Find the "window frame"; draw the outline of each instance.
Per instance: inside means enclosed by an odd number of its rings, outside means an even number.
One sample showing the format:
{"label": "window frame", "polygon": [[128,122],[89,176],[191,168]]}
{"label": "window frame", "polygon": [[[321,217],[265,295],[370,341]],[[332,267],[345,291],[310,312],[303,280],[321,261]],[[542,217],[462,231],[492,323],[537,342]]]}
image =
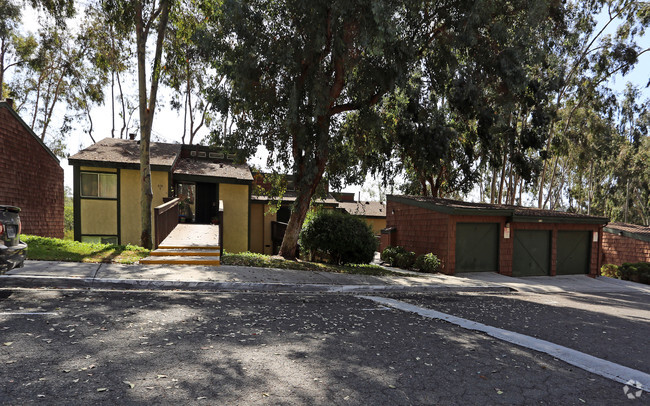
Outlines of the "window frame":
{"label": "window frame", "polygon": [[[89,171],[81,171],[79,177],[79,192],[80,198],[87,199],[115,200],[118,200],[119,188],[118,181],[119,183],[118,173],[111,172]],[[101,196],[100,194],[102,189],[100,180],[102,176],[110,176],[114,177],[115,186],[114,189],[114,195],[110,196]],[[83,181],[84,175],[95,175],[97,187],[96,191],[97,195],[84,195],[84,183]]]}

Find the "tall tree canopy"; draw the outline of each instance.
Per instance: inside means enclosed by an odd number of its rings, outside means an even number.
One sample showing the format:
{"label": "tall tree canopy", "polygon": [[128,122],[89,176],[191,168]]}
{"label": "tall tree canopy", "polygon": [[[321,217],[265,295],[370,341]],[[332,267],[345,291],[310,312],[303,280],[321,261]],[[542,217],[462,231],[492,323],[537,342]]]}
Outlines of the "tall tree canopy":
{"label": "tall tree canopy", "polygon": [[[292,168],[297,180],[296,187],[298,194],[280,251],[287,258],[295,257],[297,238],[313,195],[328,167],[347,140],[337,135],[342,119],[350,112],[368,110],[396,87],[405,83],[429,49],[439,48],[448,55],[457,52],[470,59],[473,44],[480,44],[494,50],[496,62],[493,67],[502,76],[517,75],[517,54],[508,49],[505,39],[514,19],[526,19],[528,30],[535,30],[540,23],[559,10],[557,2],[531,2],[453,1],[438,3],[403,0],[372,1],[368,0],[287,0],[281,1],[261,0],[242,2],[226,0],[213,18],[211,26],[200,38],[204,57],[218,62],[214,67],[222,70],[229,80],[228,108],[236,115],[237,131],[226,142],[250,152],[258,145],[265,145],[274,158]],[[221,94],[212,94],[217,100]]]}

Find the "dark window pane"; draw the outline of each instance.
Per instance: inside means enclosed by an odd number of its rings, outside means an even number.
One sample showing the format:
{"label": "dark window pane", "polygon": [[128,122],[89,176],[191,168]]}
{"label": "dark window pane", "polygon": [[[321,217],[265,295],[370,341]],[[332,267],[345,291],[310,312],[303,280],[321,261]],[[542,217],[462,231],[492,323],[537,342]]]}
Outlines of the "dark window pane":
{"label": "dark window pane", "polygon": [[91,173],[81,173],[81,196],[85,196],[96,197],[98,196],[98,178],[97,174]]}

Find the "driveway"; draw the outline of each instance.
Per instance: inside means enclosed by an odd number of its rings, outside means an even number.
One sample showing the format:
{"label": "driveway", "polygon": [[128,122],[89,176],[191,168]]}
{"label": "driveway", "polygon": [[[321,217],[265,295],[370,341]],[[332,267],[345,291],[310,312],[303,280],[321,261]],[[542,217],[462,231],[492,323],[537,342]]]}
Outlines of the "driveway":
{"label": "driveway", "polygon": [[494,272],[476,272],[472,273],[459,273],[455,276],[468,281],[481,282],[486,282],[509,287],[519,292],[546,293],[578,292],[585,293],[608,292],[633,293],[640,293],[650,295],[650,286],[643,284],[606,277],[602,276],[594,278],[584,275],[569,275],[525,277],[521,278],[505,276]]}

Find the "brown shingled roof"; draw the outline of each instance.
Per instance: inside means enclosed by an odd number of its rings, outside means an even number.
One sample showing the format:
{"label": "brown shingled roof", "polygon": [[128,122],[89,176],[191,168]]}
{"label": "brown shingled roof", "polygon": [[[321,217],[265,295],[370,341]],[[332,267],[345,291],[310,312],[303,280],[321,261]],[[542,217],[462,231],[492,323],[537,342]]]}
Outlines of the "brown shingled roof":
{"label": "brown shingled roof", "polygon": [[622,235],[628,237],[650,242],[650,226],[645,226],[626,223],[621,223],[615,222],[613,223],[608,223],[604,229],[604,231],[615,234]]}
{"label": "brown shingled roof", "polygon": [[226,162],[222,163],[203,160],[198,160],[189,158],[181,158],[178,162],[173,172],[175,174],[216,177],[252,181],[253,179],[252,175],[248,166],[244,164],[238,165]]}
{"label": "brown shingled roof", "polygon": [[350,214],[355,215],[369,217],[386,217],[386,207],[384,203],[380,202],[367,202],[362,201],[360,202],[339,202],[339,208],[343,209]]}
{"label": "brown shingled roof", "polygon": [[502,215],[522,218],[541,218],[539,217],[573,220],[577,222],[590,222],[604,224],[607,222],[607,218],[568,212],[541,209],[528,207],[509,205],[482,203],[467,202],[456,200],[419,196],[388,196],[388,200],[395,200],[405,202],[411,201],[422,204],[432,209],[436,209],[454,214],[483,214]]}
{"label": "brown shingled roof", "polygon": [[[316,203],[337,207],[338,203],[330,193],[324,199],[318,198],[314,199]],[[276,198],[263,195],[251,195],[251,200],[259,202],[268,202],[280,200],[280,198]],[[293,191],[288,191],[282,196],[281,200],[284,202],[292,202],[296,201],[297,197],[297,192]]]}
{"label": "brown shingled roof", "polygon": [[[140,146],[137,141],[111,138],[106,138],[71,156],[69,162],[78,161],[82,165],[83,161],[94,162],[102,162],[116,164],[132,164],[139,165],[140,161]],[[181,144],[150,143],[150,164],[153,166],[166,166],[171,167],[181,151]]]}

